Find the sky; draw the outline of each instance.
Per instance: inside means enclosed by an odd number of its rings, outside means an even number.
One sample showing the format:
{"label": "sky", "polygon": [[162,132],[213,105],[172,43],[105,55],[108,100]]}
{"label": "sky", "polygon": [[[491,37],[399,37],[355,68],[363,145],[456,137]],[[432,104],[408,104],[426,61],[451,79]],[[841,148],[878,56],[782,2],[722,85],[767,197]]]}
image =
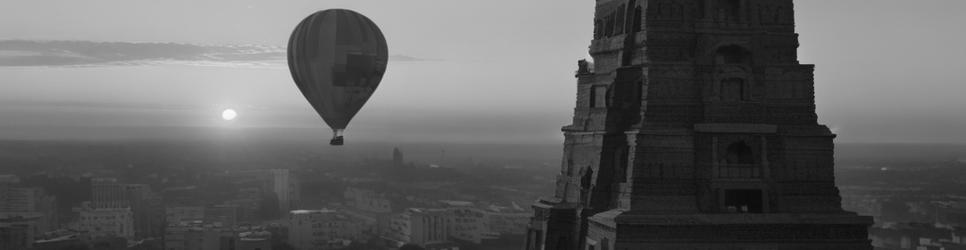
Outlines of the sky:
{"label": "sky", "polygon": [[[386,77],[374,96],[349,126],[348,141],[506,143],[561,143],[560,127],[570,122],[577,87],[573,75],[577,60],[585,58],[591,37],[594,0],[497,0],[477,1],[455,0],[287,0],[165,0],[5,0],[0,12],[0,139],[59,139],[242,138],[255,135],[325,140],[329,132],[292,83],[282,56],[291,30],[304,17],[320,9],[349,8],[369,16],[385,32],[392,57]],[[965,80],[966,35],[959,26],[965,22],[966,0],[843,0],[833,1],[797,0],[795,13],[801,40],[800,62],[816,65],[816,97],[820,120],[839,134],[838,142],[966,143],[966,117]],[[219,119],[222,109],[237,109],[239,119],[229,122]]]}

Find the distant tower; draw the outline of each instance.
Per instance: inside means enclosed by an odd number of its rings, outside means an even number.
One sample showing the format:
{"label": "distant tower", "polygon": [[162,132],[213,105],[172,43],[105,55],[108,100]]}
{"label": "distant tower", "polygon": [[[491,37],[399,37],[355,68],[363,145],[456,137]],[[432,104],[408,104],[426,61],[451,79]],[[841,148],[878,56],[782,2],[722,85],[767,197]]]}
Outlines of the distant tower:
{"label": "distant tower", "polygon": [[273,169],[268,170],[271,178],[272,190],[278,199],[279,212],[286,214],[290,211],[298,209],[301,201],[300,196],[300,189],[298,181],[288,169]]}
{"label": "distant tower", "polygon": [[404,160],[402,152],[400,151],[398,147],[393,149],[393,166],[396,167],[400,167],[404,166]]}
{"label": "distant tower", "polygon": [[798,36],[795,32],[793,0],[596,0],[595,37],[589,49],[595,65],[582,62],[578,71],[578,99],[572,124],[563,128],[565,135],[564,155],[554,197],[538,201],[530,226],[526,250],[631,249],[773,250],[872,250],[867,231],[872,219],[842,210],[833,172],[834,136],[827,127],[817,123],[814,100],[814,66],[800,64],[797,59]]}

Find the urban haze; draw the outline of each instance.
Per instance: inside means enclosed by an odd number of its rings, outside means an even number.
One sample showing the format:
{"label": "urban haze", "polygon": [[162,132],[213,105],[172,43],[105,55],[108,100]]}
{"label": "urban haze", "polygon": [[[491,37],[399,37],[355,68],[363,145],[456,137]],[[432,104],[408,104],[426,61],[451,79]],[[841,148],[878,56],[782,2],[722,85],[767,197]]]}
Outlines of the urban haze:
{"label": "urban haze", "polygon": [[[91,249],[223,250],[348,249],[514,250],[706,249],[711,250],[966,249],[966,120],[964,31],[966,2],[955,0],[902,1],[898,0],[566,0],[488,1],[374,0],[34,1],[8,0],[0,6],[0,250]],[[366,84],[371,84],[360,108],[336,143],[328,97],[312,97],[316,85]],[[320,57],[301,45],[324,46],[326,39],[352,50],[335,57],[333,69],[318,67]],[[353,83],[312,77],[347,67]],[[315,26],[299,24],[323,13]],[[382,35],[388,52],[378,46]]]}

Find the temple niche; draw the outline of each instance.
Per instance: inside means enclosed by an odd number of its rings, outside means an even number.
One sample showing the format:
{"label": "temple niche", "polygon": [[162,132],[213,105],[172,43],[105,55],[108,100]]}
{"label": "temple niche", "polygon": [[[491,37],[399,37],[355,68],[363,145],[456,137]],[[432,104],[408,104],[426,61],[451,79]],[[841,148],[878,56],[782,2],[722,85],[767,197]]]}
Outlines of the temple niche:
{"label": "temple niche", "polygon": [[792,0],[598,0],[596,4],[593,39],[589,50],[595,64],[579,62],[576,76],[578,93],[573,123],[564,127],[564,160],[554,196],[537,201],[529,228],[526,250],[673,249],[729,250],[872,250],[867,234],[873,220],[842,209],[841,199],[834,182],[834,135],[827,127],[818,123],[814,100],[814,66],[797,62],[798,35],[795,30]]}
{"label": "temple niche", "polygon": [[714,3],[714,10],[715,20],[723,22],[742,22],[742,0],[715,0]]}

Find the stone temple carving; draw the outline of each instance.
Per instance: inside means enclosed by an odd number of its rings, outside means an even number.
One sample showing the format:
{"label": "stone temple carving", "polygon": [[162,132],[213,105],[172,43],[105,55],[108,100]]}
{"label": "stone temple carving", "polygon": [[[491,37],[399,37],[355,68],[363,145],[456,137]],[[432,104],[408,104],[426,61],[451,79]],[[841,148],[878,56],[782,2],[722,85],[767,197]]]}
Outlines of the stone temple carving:
{"label": "stone temple carving", "polygon": [[833,132],[818,123],[815,111],[813,65],[800,64],[797,59],[798,36],[795,32],[793,0],[596,0],[595,30],[590,52],[594,62],[592,71],[582,61],[577,72],[578,101],[572,124],[563,128],[565,136],[564,155],[554,197],[538,200],[528,233],[526,250],[686,249],[691,250],[872,250],[866,233],[873,220],[842,210],[833,172]]}

